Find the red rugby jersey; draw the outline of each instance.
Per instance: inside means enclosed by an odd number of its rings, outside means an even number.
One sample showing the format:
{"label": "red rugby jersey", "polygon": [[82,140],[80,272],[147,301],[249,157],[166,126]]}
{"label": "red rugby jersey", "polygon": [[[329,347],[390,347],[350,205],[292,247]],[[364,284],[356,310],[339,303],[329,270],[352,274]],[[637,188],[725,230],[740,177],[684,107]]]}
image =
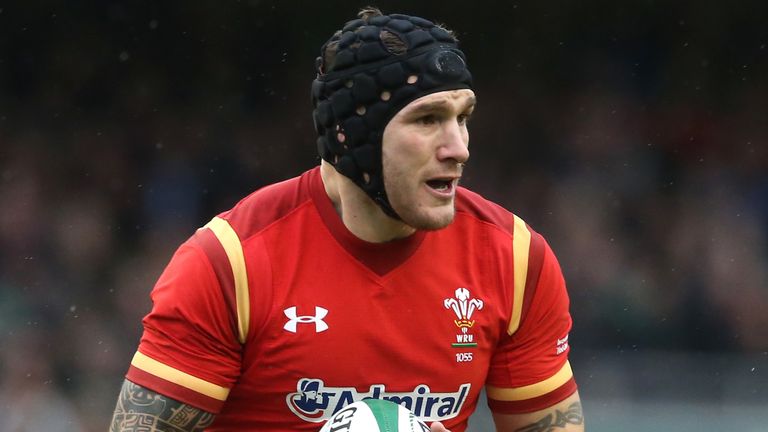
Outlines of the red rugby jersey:
{"label": "red rugby jersey", "polygon": [[528,412],[550,406],[577,390],[568,361],[569,303],[560,267],[545,240],[515,215],[465,189],[458,189],[455,221],[443,230],[416,233],[404,239],[382,244],[364,242],[345,229],[324,189],[318,167],[299,177],[258,190],[193,234],[177,251],[152,291],[153,308],[143,321],[145,331],[126,377],[135,383],[217,415],[212,431],[273,431],[318,430],[324,421],[345,405],[367,397],[386,398],[404,405],[426,422],[441,420],[454,432],[463,431],[485,385],[492,411],[506,413]]}

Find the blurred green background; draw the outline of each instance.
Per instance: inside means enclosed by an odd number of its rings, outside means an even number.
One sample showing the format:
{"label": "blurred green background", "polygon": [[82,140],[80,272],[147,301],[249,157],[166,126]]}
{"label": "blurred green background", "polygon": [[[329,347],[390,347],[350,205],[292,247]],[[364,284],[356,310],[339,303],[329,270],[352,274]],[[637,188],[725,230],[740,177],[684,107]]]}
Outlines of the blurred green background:
{"label": "blurred green background", "polygon": [[[648,1],[520,2],[373,1],[386,13],[403,12],[441,21],[457,32],[474,76],[479,105],[470,127],[472,156],[463,183],[517,213],[547,238],[558,256],[568,282],[575,325],[571,335],[572,359],[590,431],[674,431],[768,430],[764,418],[768,402],[768,3],[761,1]],[[0,1],[0,431],[105,431],[122,379],[141,333],[140,319],[150,308],[148,293],[176,246],[213,216],[259,186],[296,175],[317,164],[309,96],[314,60],[322,43],[368,2],[253,1],[218,2],[86,1]],[[471,420],[473,431],[490,430],[486,410]]]}

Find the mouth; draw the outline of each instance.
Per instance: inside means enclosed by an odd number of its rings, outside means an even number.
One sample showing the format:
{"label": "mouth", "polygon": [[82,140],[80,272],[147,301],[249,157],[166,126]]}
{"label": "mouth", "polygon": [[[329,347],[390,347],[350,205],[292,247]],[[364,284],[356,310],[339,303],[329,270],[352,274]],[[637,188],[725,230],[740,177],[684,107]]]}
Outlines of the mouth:
{"label": "mouth", "polygon": [[448,196],[452,196],[454,194],[458,180],[458,177],[436,177],[426,181],[426,184],[431,191],[442,197]]}

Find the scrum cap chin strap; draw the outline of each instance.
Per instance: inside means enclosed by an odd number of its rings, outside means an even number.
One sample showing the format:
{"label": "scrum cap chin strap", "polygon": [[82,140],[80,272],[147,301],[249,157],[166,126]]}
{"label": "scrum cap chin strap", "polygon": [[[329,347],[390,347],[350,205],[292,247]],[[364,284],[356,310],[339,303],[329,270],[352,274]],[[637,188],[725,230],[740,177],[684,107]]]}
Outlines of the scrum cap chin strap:
{"label": "scrum cap chin strap", "polygon": [[[331,44],[337,44],[337,52],[332,65],[323,64],[323,57],[318,57],[316,66],[317,76],[312,85],[313,119],[318,136],[317,145],[321,158],[334,166],[337,171],[353,181],[391,217],[400,219],[389,202],[383,181],[382,156],[382,138],[385,127],[395,114],[413,100],[440,91],[471,88],[472,80],[464,54],[458,48],[456,39],[443,29],[422,18],[398,14],[394,14],[350,21],[322,47],[322,53]],[[405,46],[393,47],[381,39],[387,32],[399,38]]]}

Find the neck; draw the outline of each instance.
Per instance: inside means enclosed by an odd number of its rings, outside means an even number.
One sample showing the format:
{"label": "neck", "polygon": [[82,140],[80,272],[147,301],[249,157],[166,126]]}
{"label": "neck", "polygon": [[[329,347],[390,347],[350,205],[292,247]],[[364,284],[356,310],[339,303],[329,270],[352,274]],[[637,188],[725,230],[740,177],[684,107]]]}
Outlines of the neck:
{"label": "neck", "polygon": [[348,178],[338,173],[335,168],[325,161],[321,162],[321,174],[325,189],[343,223],[349,231],[362,240],[374,243],[382,243],[409,236],[415,232],[414,228],[385,214],[382,209]]}

